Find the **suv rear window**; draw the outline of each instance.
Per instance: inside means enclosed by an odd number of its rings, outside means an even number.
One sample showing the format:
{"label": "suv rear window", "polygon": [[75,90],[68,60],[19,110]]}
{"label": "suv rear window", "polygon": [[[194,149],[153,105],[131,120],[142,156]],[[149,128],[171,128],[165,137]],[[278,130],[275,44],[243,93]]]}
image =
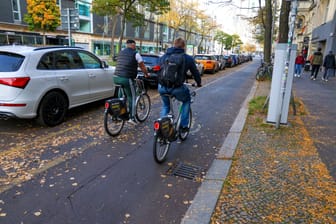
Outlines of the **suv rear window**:
{"label": "suv rear window", "polygon": [[159,61],[159,57],[153,56],[147,56],[143,55],[142,57],[144,61],[144,64],[149,65],[157,65]]}
{"label": "suv rear window", "polygon": [[21,55],[5,52],[0,52],[0,72],[13,72],[18,70],[23,62],[25,57]]}

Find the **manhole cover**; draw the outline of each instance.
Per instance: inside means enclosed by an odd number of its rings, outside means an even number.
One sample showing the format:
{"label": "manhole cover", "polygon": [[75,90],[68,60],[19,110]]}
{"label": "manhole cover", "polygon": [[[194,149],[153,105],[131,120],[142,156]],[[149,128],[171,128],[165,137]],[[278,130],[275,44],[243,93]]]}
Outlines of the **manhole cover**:
{"label": "manhole cover", "polygon": [[185,164],[181,162],[177,164],[172,166],[167,172],[167,174],[172,175],[178,176],[189,179],[194,180],[198,180],[202,179],[205,174],[205,169],[204,169],[201,167],[189,164]]}

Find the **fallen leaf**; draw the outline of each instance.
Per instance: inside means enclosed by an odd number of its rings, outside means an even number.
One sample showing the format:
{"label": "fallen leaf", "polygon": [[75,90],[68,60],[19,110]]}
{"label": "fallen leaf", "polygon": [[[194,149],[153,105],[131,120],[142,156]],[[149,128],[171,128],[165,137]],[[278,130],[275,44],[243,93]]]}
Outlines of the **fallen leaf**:
{"label": "fallen leaf", "polygon": [[166,194],[163,196],[167,199],[170,199],[170,196]]}

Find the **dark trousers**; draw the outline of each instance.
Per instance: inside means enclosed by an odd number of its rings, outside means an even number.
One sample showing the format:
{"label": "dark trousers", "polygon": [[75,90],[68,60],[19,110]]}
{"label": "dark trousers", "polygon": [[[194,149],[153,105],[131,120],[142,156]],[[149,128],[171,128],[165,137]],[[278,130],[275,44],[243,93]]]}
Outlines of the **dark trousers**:
{"label": "dark trousers", "polygon": [[320,65],[312,65],[311,77],[312,77],[316,79],[317,76],[320,68]]}

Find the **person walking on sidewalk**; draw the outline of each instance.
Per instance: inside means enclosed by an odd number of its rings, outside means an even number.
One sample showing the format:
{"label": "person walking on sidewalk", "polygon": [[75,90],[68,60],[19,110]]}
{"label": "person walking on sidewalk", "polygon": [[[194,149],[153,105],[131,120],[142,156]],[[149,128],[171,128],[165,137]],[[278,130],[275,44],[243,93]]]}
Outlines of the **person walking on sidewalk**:
{"label": "person walking on sidewalk", "polygon": [[325,57],[323,64],[324,69],[324,73],[322,79],[323,80],[327,82],[329,77],[330,76],[335,74],[336,65],[335,60],[335,56],[332,51],[329,51],[329,54],[326,56]]}
{"label": "person walking on sidewalk", "polygon": [[302,68],[304,63],[305,63],[305,60],[302,54],[303,53],[298,53],[300,54],[296,57],[295,62],[295,72],[294,77],[301,77]]}
{"label": "person walking on sidewalk", "polygon": [[122,50],[119,54],[117,58],[117,63],[115,71],[114,83],[121,85],[125,88],[125,92],[127,97],[130,115],[129,123],[136,125],[135,112],[135,99],[136,95],[135,90],[135,79],[137,75],[137,71],[138,65],[142,71],[145,75],[145,77],[148,77],[148,72],[143,60],[141,56],[136,50],[136,42],[133,40],[127,40],[126,44],[126,48]]}
{"label": "person walking on sidewalk", "polygon": [[318,51],[313,53],[311,61],[312,67],[311,75],[310,79],[315,80],[316,80],[319,70],[323,62],[323,55],[321,51],[321,48],[318,48]]}

